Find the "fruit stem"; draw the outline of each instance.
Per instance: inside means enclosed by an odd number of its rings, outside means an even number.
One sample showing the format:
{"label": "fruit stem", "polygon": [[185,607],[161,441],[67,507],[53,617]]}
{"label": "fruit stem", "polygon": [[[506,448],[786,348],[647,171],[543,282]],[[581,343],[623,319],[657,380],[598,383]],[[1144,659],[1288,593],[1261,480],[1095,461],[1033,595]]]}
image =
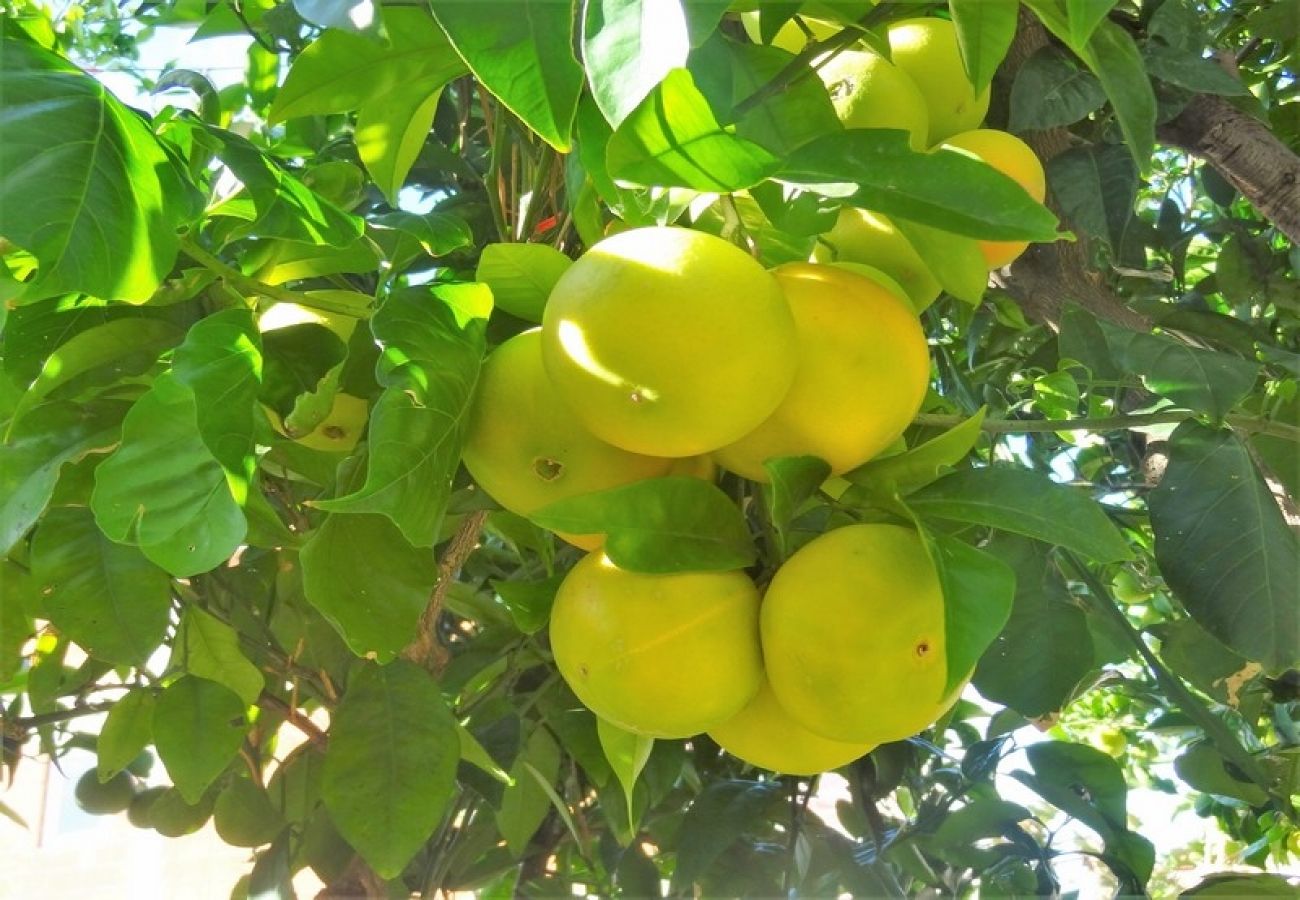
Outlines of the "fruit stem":
{"label": "fruit stem", "polygon": [[1267,773],[1259,764],[1251,752],[1244,747],[1230,728],[1189,690],[1173,672],[1169,670],[1147,645],[1140,634],[1117,604],[1110,590],[1092,573],[1078,556],[1068,551],[1061,551],[1069,567],[1088,588],[1087,596],[1091,604],[1103,615],[1110,619],[1123,631],[1159,684],[1184,713],[1201,726],[1222,756],[1234,764],[1266,793],[1276,808],[1294,822],[1300,823],[1295,810],[1286,798],[1277,794]]}
{"label": "fruit stem", "polygon": [[[996,434],[1015,433],[1076,432],[1080,431],[1099,432],[1113,431],[1167,424],[1176,424],[1196,417],[1195,413],[1187,411],[1166,411],[1161,412],[1118,416],[1056,420],[986,419],[980,425],[983,431]],[[1264,418],[1231,414],[1225,417],[1226,423],[1234,428],[1250,433],[1265,434],[1300,442],[1300,427]],[[965,417],[945,414],[921,414],[914,417],[913,424],[932,427],[953,427],[965,421]]]}

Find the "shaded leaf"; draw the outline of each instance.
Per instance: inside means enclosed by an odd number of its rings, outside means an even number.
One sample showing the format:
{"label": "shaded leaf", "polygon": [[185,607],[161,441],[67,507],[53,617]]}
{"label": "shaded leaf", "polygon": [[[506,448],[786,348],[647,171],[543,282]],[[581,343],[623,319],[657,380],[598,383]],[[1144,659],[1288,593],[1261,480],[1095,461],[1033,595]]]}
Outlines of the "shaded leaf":
{"label": "shaded leaf", "polygon": [[137,688],[129,691],[120,698],[108,712],[96,741],[98,779],[103,784],[128,767],[153,740],[152,720],[156,702],[153,694],[147,689]]}
{"label": "shaded leaf", "polygon": [[241,651],[239,634],[231,627],[204,610],[194,606],[188,606],[182,619],[179,639],[174,661],[179,661],[187,673],[216,682],[230,689],[247,705],[255,704],[265,684],[265,679],[261,672]]}
{"label": "shaded leaf", "polygon": [[597,731],[602,749],[611,769],[622,787],[627,806],[627,820],[635,831],[636,820],[633,808],[633,796],[637,780],[648,762],[655,743],[655,738],[629,732],[597,717]]}
{"label": "shaded leaf", "polygon": [[886,494],[906,495],[933,482],[963,460],[977,444],[986,410],[982,407],[977,413],[945,432],[924,443],[900,453],[872,460],[842,476],[852,482]]}
{"label": "shaded leaf", "polygon": [[942,695],[947,696],[971,676],[979,660],[1008,622],[1016,589],[1016,577],[1013,569],[997,557],[950,536],[940,533],[923,532],[930,557],[935,565],[944,596],[944,621],[947,673]]}
{"label": "shaded leaf", "polygon": [[495,307],[530,322],[541,323],[543,310],[552,288],[572,263],[568,257],[549,245],[528,243],[492,243],[485,247],[480,257],[475,277],[491,289]]}
{"label": "shaded leaf", "polygon": [[1009,130],[1016,133],[1070,125],[1101,108],[1106,100],[1105,92],[1094,75],[1080,67],[1061,50],[1049,45],[1037,51],[1018,69],[1010,94]]}
{"label": "shaded leaf", "polygon": [[704,875],[717,858],[747,831],[756,827],[763,821],[764,814],[783,799],[784,788],[777,782],[721,781],[707,785],[687,810],[679,832],[677,862],[672,878],[672,891],[676,893],[687,890]]}
{"label": "shaded leaf", "polygon": [[814,456],[800,456],[768,459],[762,465],[769,477],[769,483],[762,488],[762,495],[768,518],[775,532],[781,559],[787,558],[790,551],[790,525],[801,507],[830,475],[830,467],[826,461]]}
{"label": "shaded leaf", "polygon": [[207,679],[185,676],[165,688],[157,700],[152,722],[155,746],[176,788],[188,804],[197,804],[210,786],[234,758],[248,728],[244,705],[237,696],[225,687]]}
{"label": "shaded leaf", "polygon": [[[511,768],[510,777],[513,783],[505,789],[495,817],[497,826],[515,858],[523,855],[533,835],[541,825],[551,807],[551,800],[543,786],[559,779],[561,759],[560,749],[545,727],[535,727],[527,742]],[[541,776],[542,782],[534,776],[534,772]]]}

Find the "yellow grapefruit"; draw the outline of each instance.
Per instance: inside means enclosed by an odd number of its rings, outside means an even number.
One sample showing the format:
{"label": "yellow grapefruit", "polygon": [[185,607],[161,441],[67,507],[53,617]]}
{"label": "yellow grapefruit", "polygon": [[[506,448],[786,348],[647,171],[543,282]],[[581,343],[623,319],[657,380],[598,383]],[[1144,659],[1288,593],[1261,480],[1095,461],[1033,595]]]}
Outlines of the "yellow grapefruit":
{"label": "yellow grapefruit", "polygon": [[852,207],[841,209],[833,228],[821,236],[812,253],[812,261],[823,263],[838,262],[858,263],[878,269],[898,282],[904,289],[918,312],[928,307],[941,293],[942,287],[907,240],[888,218],[880,214]]}
{"label": "yellow grapefruit", "polygon": [[964,68],[955,27],[951,21],[937,18],[914,18],[899,21],[889,26],[888,33],[892,62],[911,77],[926,100],[930,124],[928,145],[932,146],[952,135],[979,127],[988,111],[990,96],[988,87],[977,96]]}
{"label": "yellow grapefruit", "polygon": [[[992,129],[977,129],[948,137],[941,146],[966,151],[1020,184],[1031,197],[1041,203],[1046,195],[1046,178],[1043,166],[1035,153],[1024,141],[1009,133]],[[1024,252],[1029,243],[1021,241],[980,241],[979,245],[989,269],[998,269],[1010,264]]]}

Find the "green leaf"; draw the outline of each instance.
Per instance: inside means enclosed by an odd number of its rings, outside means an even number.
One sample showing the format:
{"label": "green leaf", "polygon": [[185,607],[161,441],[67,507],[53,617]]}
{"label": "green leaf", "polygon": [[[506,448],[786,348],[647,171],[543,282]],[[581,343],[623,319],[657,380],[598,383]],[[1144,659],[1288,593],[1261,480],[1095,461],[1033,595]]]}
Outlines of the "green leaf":
{"label": "green leaf", "polygon": [[[532,837],[544,820],[551,807],[551,800],[543,785],[552,783],[559,779],[561,760],[560,749],[546,728],[540,726],[534,728],[526,744],[511,768],[510,776],[514,783],[505,789],[495,816],[496,824],[512,855],[517,858],[522,857]],[[533,771],[542,776],[542,781],[535,777]]]}
{"label": "green leaf", "polygon": [[687,571],[727,571],[745,567],[757,558],[743,515],[726,494],[708,482],[688,477],[666,477],[647,480],[557,501],[529,516],[534,522],[550,530],[579,534],[606,533],[604,552],[615,565],[631,572],[664,573]]}
{"label": "green leaf", "polygon": [[1059,204],[1065,219],[1075,228],[1109,243],[1117,254],[1123,250],[1126,232],[1134,220],[1133,209],[1138,186],[1138,172],[1129,154],[1122,145],[1107,144],[1072,148],[1052,158],[1045,167],[1050,190]]}
{"label": "green leaf", "polygon": [[481,284],[469,283],[406,289],[390,295],[371,320],[371,329],[384,348],[376,376],[385,389],[370,415],[368,467],[364,484],[355,492],[316,505],[329,511],[353,513],[370,512],[388,516],[413,546],[430,548],[437,540],[468,427],[468,415],[478,380],[485,344],[485,321],[491,306],[490,292]]}
{"label": "green leaf", "polygon": [[568,257],[549,245],[526,243],[490,243],[482,250],[475,278],[491,289],[495,306],[515,316],[534,323],[541,323],[543,310],[552,288],[572,263]]}
{"label": "green leaf", "polygon": [[[379,248],[368,236],[364,236],[341,248],[323,244],[313,244],[290,240],[266,241],[268,261],[255,273],[258,280],[271,285],[280,285],[287,282],[328,275],[346,273],[360,274],[373,272],[378,268],[382,257]],[[312,291],[307,294],[343,294],[347,291]]]}
{"label": "green leaf", "polygon": [[584,5],[582,55],[594,99],[609,124],[616,128],[672,69],[684,67],[690,47],[686,18],[679,2],[671,0],[589,0]]}
{"label": "green leaf", "polygon": [[542,581],[533,582],[510,580],[492,581],[493,588],[506,606],[516,626],[525,634],[535,634],[547,625],[555,596],[563,576],[555,576]]}
{"label": "green leaf", "polygon": [[731,0],[680,0],[686,17],[692,47],[699,47],[714,33],[726,12]]}
{"label": "green leaf", "polygon": [[32,574],[40,586],[42,609],[55,626],[94,657],[119,665],[143,665],[162,641],[167,629],[170,606],[170,581],[168,575],[140,554],[139,549],[110,542],[97,526],[89,509],[66,507],[49,511],[37,529],[32,548]]}
{"label": "green leaf", "polygon": [[684,187],[704,191],[734,191],[754,186],[776,170],[777,159],[757,144],[736,136],[720,125],[687,69],[674,69],[621,124],[608,141],[606,160],[610,176],[637,184]]}
{"label": "green leaf", "polygon": [[1180,779],[1197,791],[1241,800],[1253,806],[1261,806],[1268,803],[1268,794],[1252,781],[1234,777],[1227,766],[1227,761],[1208,740],[1193,745],[1174,760],[1174,769]]}
{"label": "green leaf", "polygon": [[433,14],[478,81],[545,141],[562,153],[570,151],[570,134],[585,74],[573,54],[572,43],[574,12],[572,3],[546,0],[503,0],[493,5],[493,15],[484,15],[482,8],[456,0],[431,0]]}
{"label": "green leaf", "polygon": [[266,682],[262,673],[240,650],[240,636],[234,629],[204,610],[194,606],[187,606],[180,627],[180,636],[174,661],[179,661],[188,674],[213,681],[230,689],[248,706],[255,705]]}
{"label": "green leaf", "polygon": [[1245,446],[1230,430],[1210,428],[1191,421],[1181,424],[1169,440],[1169,461],[1159,486],[1148,496],[1156,559],[1169,586],[1196,622],[1231,649],[1275,674],[1300,663],[1300,606],[1296,602],[1296,585],[1300,583],[1300,547]]}
{"label": "green leaf", "polygon": [[820,137],[791,154],[777,175],[782,180],[816,187],[823,193],[843,197],[848,203],[970,237],[982,239],[1044,241],[1055,240],[1056,217],[1041,204],[1036,202],[1013,180],[981,162],[954,150],[918,154],[910,149],[906,132],[880,129],[852,129]]}
{"label": "green leaf", "polygon": [[9,682],[24,666],[23,650],[34,632],[34,624],[25,606],[24,599],[36,588],[29,571],[6,559],[0,558],[0,685]]}
{"label": "green leaf", "polygon": [[129,691],[120,698],[108,712],[96,742],[98,779],[102,784],[126,769],[154,739],[152,721],[156,704],[153,693],[147,689],[137,688]]}
{"label": "green leaf", "polygon": [[182,797],[191,805],[198,803],[210,786],[235,757],[248,727],[245,707],[239,697],[223,686],[203,678],[185,676],[172,683],[159,696],[152,721],[155,746],[168,774]]}
{"label": "green leaf", "polygon": [[375,0],[293,0],[293,7],[304,20],[323,28],[339,29],[373,38],[381,35],[385,30],[385,19],[392,14],[392,10],[387,11],[384,19],[379,16],[380,3]]}
{"label": "green leaf", "polygon": [[390,662],[415,636],[417,625],[438,577],[433,556],[427,551],[414,548],[388,518],[377,515],[334,513],[311,535],[301,550],[304,595],[332,624],[356,656],[368,656],[382,663]]}
{"label": "green leaf", "polygon": [[901,218],[890,220],[915,251],[931,274],[936,278],[946,292],[972,306],[978,306],[982,300],[989,281],[989,269],[977,241]]}
{"label": "green leaf", "polygon": [[392,93],[420,86],[430,94],[467,70],[425,8],[414,6],[389,6],[383,14],[391,42],[388,47],[357,34],[335,29],[327,30],[295,58],[268,117],[272,124],[294,117],[356,111]]}
{"label": "green leaf", "polygon": [[979,440],[986,409],[982,407],[977,413],[945,432],[924,443],[900,453],[870,461],[842,476],[850,481],[881,493],[905,496],[933,482],[964,460]]}
{"label": "green leaf", "polygon": [[1104,20],[1118,0],[1066,0],[1067,17],[1071,36],[1070,45],[1074,47],[1086,46],[1099,24]]}
{"label": "green leaf", "polygon": [[677,844],[678,852],[671,889],[674,894],[686,891],[706,872],[716,859],[747,831],[756,827],[763,819],[764,815],[784,798],[784,787],[778,782],[720,781],[709,784],[695,799],[683,818]]}
{"label": "green leaf", "polygon": [[1151,629],[1161,638],[1160,655],[1171,670],[1210,696],[1234,708],[1238,707],[1242,700],[1242,688],[1251,682],[1262,670],[1258,663],[1249,662],[1225,646],[1192,619],[1180,619]]}
{"label": "green leaf", "polygon": [[908,503],[918,515],[948,519],[997,528],[1070,549],[1100,562],[1114,562],[1132,558],[1132,552],[1099,504],[1079,491],[1056,483],[1045,475],[1022,468],[998,466],[957,471],[910,496]]}
{"label": "green leaf", "polygon": [[236,228],[240,237],[251,236],[282,239],[341,247],[351,245],[362,233],[362,220],[342,210],[313,191],[266,156],[252,143],[235,133],[214,128],[208,129],[223,144],[218,156],[243,185],[255,208],[252,220]]}
{"label": "green leaf", "polygon": [[1099,378],[1122,374],[1138,375],[1148,389],[1168,398],[1181,407],[1221,418],[1249,395],[1262,369],[1258,363],[1224,352],[1189,346],[1169,336],[1130,331],[1104,321],[1077,307],[1069,307],[1062,318],[1061,353],[1087,364]]}
{"label": "green leaf", "polygon": [[142,374],[152,366],[163,351],[175,345],[182,338],[179,329],[168,321],[149,319],[131,318],[113,320],[77,333],[61,344],[47,357],[36,379],[29,384],[13,411],[6,438],[12,436],[13,430],[21,418],[54,391],[83,375],[92,375],[97,381],[110,382],[129,376]]}
{"label": "green leaf", "polygon": [[1011,615],[1001,633],[980,659],[972,682],[984,698],[1009,706],[1027,717],[1039,717],[1060,709],[1072,697],[1079,682],[1094,668],[1094,648],[1085,613],[1075,605],[1063,577],[1049,562],[1047,546],[1018,537],[1000,537],[990,543],[987,549],[1012,567],[1015,574],[1015,596]]}
{"label": "green leaf", "polygon": [[768,459],[762,465],[769,477],[769,483],[761,488],[768,519],[776,535],[780,559],[788,558],[790,550],[790,525],[802,506],[830,475],[830,467],[826,461],[814,456],[799,456]]}
{"label": "green leaf", "polygon": [[0,36],[0,94],[5,98],[0,128],[0,235],[33,254],[41,266],[24,293],[27,300],[81,291],[106,299],[145,303],[170,270],[178,252],[177,229],[193,215],[196,196],[142,117],[116,100],[101,83],[59,57],[28,42]]}
{"label": "green leaf", "polygon": [[457,724],[456,728],[459,741],[459,755],[462,762],[470,764],[487,773],[496,780],[505,785],[511,785],[516,783],[509,773],[502,769],[488,751],[470,731],[462,725]]}
{"label": "green leaf", "polygon": [[1113,832],[1127,830],[1127,788],[1122,770],[1112,757],[1089,746],[1061,741],[1044,741],[1030,746],[1024,751],[1035,774],[1029,784],[1036,792],[1062,810],[1086,824],[1104,838]]}
{"label": "green leaf", "polygon": [[321,794],[337,829],[382,878],[395,879],[428,838],[441,819],[452,792],[459,753],[456,725],[434,680],[420,668],[403,660],[384,666],[367,665],[356,671],[334,716],[322,777]]}
{"label": "green leaf", "polygon": [[122,419],[129,405],[121,401],[98,401],[84,406],[62,401],[54,401],[39,407],[36,412],[14,428],[0,451],[4,457],[4,465],[0,467],[0,556],[7,554],[37,520],[52,496],[61,470],[65,464],[77,461],[94,452],[106,452],[118,442]]}
{"label": "green leaf", "polygon": [[186,577],[207,571],[230,557],[244,539],[247,523],[231,492],[223,470],[206,446],[198,429],[194,394],[171,378],[161,376],[150,390],[128,412],[122,426],[122,441],[118,449],[97,467],[91,505],[100,528],[114,541],[137,544],[147,557],[177,577]]}
{"label": "green leaf", "polygon": [[966,73],[977,96],[991,84],[994,73],[1005,57],[1015,35],[1019,0],[948,0],[951,16],[954,23]]}
{"label": "green leaf", "polygon": [[[408,254],[415,255],[421,250],[435,259],[460,248],[474,246],[474,238],[468,223],[457,215],[436,211],[421,215],[399,210],[374,217],[369,223],[380,229],[380,242],[385,244],[387,254],[390,260],[405,260]],[[385,231],[397,232],[398,240],[384,240]],[[419,250],[412,249],[407,244],[414,244]]]}
{"label": "green leaf", "polygon": [[418,82],[367,101],[358,112],[354,137],[359,155],[375,183],[393,206],[397,205],[399,193],[430,133],[442,91],[442,84],[432,88],[426,83]]}
{"label": "green leaf", "polygon": [[1245,897],[1258,898],[1294,898],[1295,887],[1284,874],[1225,872],[1207,875],[1199,883],[1180,894],[1180,897],[1204,897],[1239,898]]}
{"label": "green leaf", "polygon": [[1178,50],[1156,46],[1148,46],[1142,54],[1146,67],[1152,76],[1162,81],[1194,92],[1230,96],[1240,96],[1250,93],[1244,84],[1212,60],[1204,58],[1194,51]]}
{"label": "green leaf", "polygon": [[627,819],[634,831],[636,820],[633,808],[633,796],[637,780],[644,769],[654,747],[655,739],[627,731],[597,717],[597,732],[602,749],[611,769],[622,787],[627,806]]}
{"label": "green leaf", "polygon": [[1101,108],[1106,102],[1105,92],[1094,75],[1079,66],[1061,50],[1049,45],[1035,52],[1018,70],[1010,94],[1009,130],[1016,133],[1070,125]]}
{"label": "green leaf", "polygon": [[[826,87],[820,78],[807,78],[798,81],[749,109],[734,122],[737,137],[754,142],[776,155],[781,156],[826,133],[842,131],[842,126]],[[714,110],[732,110],[780,74],[793,61],[794,55],[778,48],[742,43],[718,37],[692,55],[692,70],[709,55],[721,55],[730,77],[730,98],[710,99]]]}
{"label": "green leaf", "polygon": [[191,327],[182,345],[176,350],[173,370],[177,381],[189,388],[193,395],[198,430],[212,455],[224,470],[233,496],[241,505],[246,497],[256,462],[254,456],[254,417],[261,383],[262,363],[260,334],[248,309],[229,309],[204,318]]}
{"label": "green leaf", "polygon": [[1016,587],[1015,571],[997,557],[975,548],[960,540],[941,533],[922,532],[926,539],[927,551],[935,565],[943,591],[945,607],[944,620],[947,667],[947,677],[942,694],[946,696],[964,682],[973,672],[978,661],[1005,626],[1011,613]]}

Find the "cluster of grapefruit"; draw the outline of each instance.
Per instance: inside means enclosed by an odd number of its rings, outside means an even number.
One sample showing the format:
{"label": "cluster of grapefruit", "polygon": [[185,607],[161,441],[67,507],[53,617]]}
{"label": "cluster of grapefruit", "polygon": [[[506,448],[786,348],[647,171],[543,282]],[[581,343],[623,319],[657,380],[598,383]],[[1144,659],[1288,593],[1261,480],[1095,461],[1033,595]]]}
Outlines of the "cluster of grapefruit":
{"label": "cluster of grapefruit", "polygon": [[[917,315],[941,290],[904,237],[882,216],[846,207],[810,261],[768,269],[723,239],[681,227],[640,228],[616,233],[594,245],[556,282],[539,327],[508,339],[489,356],[482,373],[463,459],[477,483],[504,507],[526,517],[559,500],[662,476],[714,477],[719,467],[747,480],[768,482],[767,460],[793,456],[819,456],[836,476],[861,465],[897,443],[927,394],[931,361]],[[808,542],[780,566],[762,595],[746,571],[650,574],[619,569],[601,550],[603,534],[561,534],[562,538],[590,552],[565,576],[553,606],[549,635],[557,667],[580,700],[609,723],[651,737],[680,738],[706,732],[731,754],[770,770],[806,775],[843,765],[883,742],[905,738],[930,725],[955,698],[947,672],[942,590],[920,535],[904,526],[876,523],[840,527]],[[958,148],[1005,172],[1042,200],[1042,170],[1030,149],[1009,134],[980,128],[989,96],[975,94],[964,74],[952,24],[921,18],[898,23],[889,30],[892,62],[863,47],[843,51],[818,65],[846,127],[904,129],[917,149]],[[1025,245],[984,243],[988,268],[1006,265]]]}

